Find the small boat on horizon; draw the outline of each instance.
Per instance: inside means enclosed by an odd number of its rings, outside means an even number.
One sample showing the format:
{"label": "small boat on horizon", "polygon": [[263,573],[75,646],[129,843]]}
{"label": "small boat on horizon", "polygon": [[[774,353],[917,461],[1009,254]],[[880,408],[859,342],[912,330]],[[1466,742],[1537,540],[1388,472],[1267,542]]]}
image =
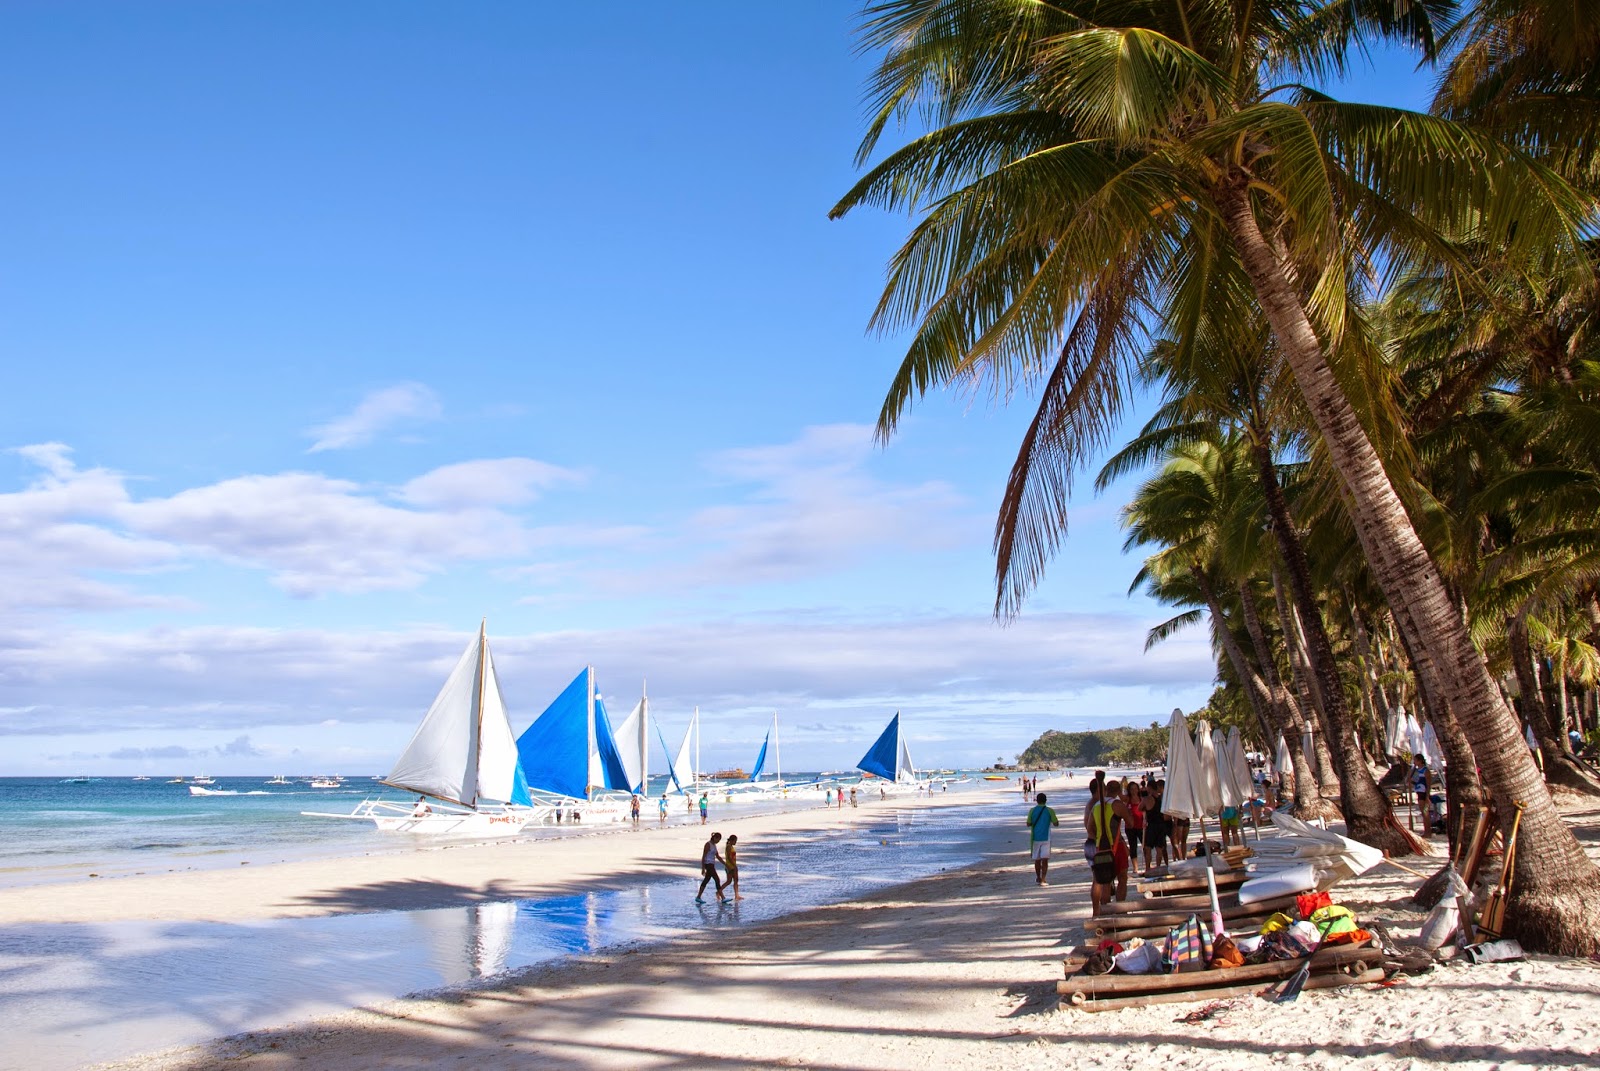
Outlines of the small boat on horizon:
{"label": "small boat on horizon", "polygon": [[278,775],[273,778],[266,781],[265,784],[272,785],[288,785],[292,783],[282,775]]}

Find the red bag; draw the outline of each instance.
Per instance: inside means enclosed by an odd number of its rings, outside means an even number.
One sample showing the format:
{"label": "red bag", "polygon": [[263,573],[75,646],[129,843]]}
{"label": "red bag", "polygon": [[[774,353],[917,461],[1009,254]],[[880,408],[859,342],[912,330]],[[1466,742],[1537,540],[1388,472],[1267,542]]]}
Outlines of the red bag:
{"label": "red bag", "polygon": [[1300,920],[1309,920],[1314,912],[1321,908],[1331,906],[1331,897],[1327,891],[1299,895],[1296,898],[1296,906],[1297,914]]}

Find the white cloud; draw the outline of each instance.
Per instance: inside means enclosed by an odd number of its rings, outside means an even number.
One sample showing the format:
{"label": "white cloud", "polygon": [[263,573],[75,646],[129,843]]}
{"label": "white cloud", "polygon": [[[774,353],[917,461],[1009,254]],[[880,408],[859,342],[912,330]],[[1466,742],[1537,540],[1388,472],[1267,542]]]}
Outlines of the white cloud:
{"label": "white cloud", "polygon": [[[1147,621],[1132,615],[1039,614],[1001,629],[985,616],[890,619],[815,614],[749,617],[621,630],[492,636],[500,679],[519,732],[584,664],[594,664],[613,707],[629,706],[643,678],[669,738],[680,732],[692,706],[702,707],[709,761],[738,760],[745,745],[757,743],[772,709],[782,710],[786,755],[812,769],[851,763],[896,709],[905,712],[929,764],[1013,755],[1046,728],[1065,728],[1089,719],[1137,725],[1160,719],[1183,697],[1196,706],[1209,690],[1214,661],[1200,630],[1142,653]],[[379,756],[397,754],[471,634],[434,628],[369,634],[303,630],[199,628],[135,633],[0,634],[0,674],[16,707],[0,715],[0,734],[56,737],[138,730],[152,748],[192,743],[197,734],[229,734],[217,754],[246,755],[262,726],[373,725],[385,735],[367,741]]]}
{"label": "white cloud", "polygon": [[402,485],[397,494],[400,499],[412,505],[430,508],[492,507],[525,505],[536,500],[543,491],[555,485],[582,483],[582,476],[574,471],[529,458],[512,457],[469,461],[437,468]]}
{"label": "white cloud", "polygon": [[421,383],[405,382],[370,393],[348,414],[308,431],[315,440],[308,453],[366,445],[380,433],[397,424],[426,422],[439,419],[443,407],[434,391]]}

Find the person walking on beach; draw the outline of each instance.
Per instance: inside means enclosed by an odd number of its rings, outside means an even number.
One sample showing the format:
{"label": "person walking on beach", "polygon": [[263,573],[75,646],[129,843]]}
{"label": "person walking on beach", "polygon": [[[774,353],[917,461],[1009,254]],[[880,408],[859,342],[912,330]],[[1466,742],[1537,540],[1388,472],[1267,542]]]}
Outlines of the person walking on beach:
{"label": "person walking on beach", "polygon": [[639,795],[636,793],[632,795],[630,802],[631,818],[636,827],[640,819],[641,809],[641,800]]}
{"label": "person walking on beach", "polygon": [[1121,835],[1121,825],[1127,816],[1127,809],[1120,799],[1120,784],[1115,781],[1091,783],[1091,803],[1085,808],[1084,825],[1092,840],[1095,853],[1092,861],[1091,916],[1099,916],[1102,905],[1122,897],[1126,884],[1127,849]]}
{"label": "person walking on beach", "polygon": [[659,799],[658,804],[659,820],[661,824],[665,825],[668,815],[668,806],[665,793]]}
{"label": "person walking on beach", "polygon": [[733,900],[742,900],[743,898],[739,891],[739,875],[737,859],[737,835],[730,835],[727,840],[724,851],[725,883],[726,887],[731,890]]}
{"label": "person walking on beach", "polygon": [[706,824],[708,812],[708,800],[707,795],[703,792],[699,798],[698,804],[700,819],[702,825]]}
{"label": "person walking on beach", "polygon": [[851,785],[849,792],[850,802],[852,807],[854,808],[858,806],[857,797],[857,786]]}
{"label": "person walking on beach", "polygon": [[1036,797],[1036,804],[1028,814],[1027,823],[1031,831],[1031,856],[1036,876],[1036,884],[1043,886],[1048,885],[1047,876],[1049,861],[1051,829],[1060,825],[1056,812],[1047,806],[1047,796],[1040,792]]}
{"label": "person walking on beach", "polygon": [[719,901],[725,901],[724,884],[717,871],[716,865],[721,859],[717,846],[721,839],[721,832],[713,832],[708,840],[703,846],[701,861],[702,879],[695,899],[696,903],[705,903],[703,893],[708,882],[714,882],[716,887],[716,896]]}

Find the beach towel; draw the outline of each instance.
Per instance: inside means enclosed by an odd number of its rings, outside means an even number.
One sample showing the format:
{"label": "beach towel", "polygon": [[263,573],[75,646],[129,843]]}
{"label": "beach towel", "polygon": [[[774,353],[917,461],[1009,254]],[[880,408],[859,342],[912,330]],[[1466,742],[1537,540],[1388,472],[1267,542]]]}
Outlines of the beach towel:
{"label": "beach towel", "polygon": [[1316,925],[1324,934],[1324,938],[1352,932],[1357,929],[1356,918],[1350,909],[1341,905],[1329,905],[1313,911],[1309,921]]}
{"label": "beach towel", "polygon": [[1212,958],[1212,939],[1208,927],[1192,914],[1188,920],[1171,929],[1166,938],[1163,950],[1164,971],[1168,973],[1194,971],[1206,969]]}

